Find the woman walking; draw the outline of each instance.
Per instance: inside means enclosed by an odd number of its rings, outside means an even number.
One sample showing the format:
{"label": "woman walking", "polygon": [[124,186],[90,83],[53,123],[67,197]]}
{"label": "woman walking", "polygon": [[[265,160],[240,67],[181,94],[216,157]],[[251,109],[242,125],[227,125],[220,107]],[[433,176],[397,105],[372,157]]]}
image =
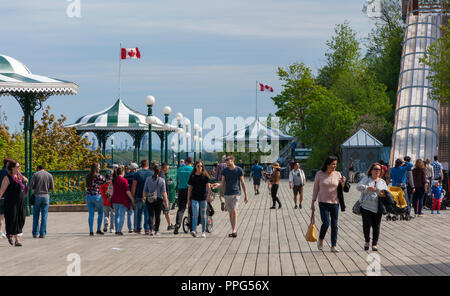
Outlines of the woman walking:
{"label": "woman walking", "polygon": [[100,190],[100,186],[107,183],[107,179],[99,173],[100,171],[100,165],[97,163],[92,163],[90,171],[86,178],[87,194],[86,201],[88,209],[89,215],[88,222],[89,224],[90,236],[94,235],[93,231],[93,227],[95,212],[97,210],[98,219],[97,220],[97,234],[101,235],[105,234],[101,230],[103,215],[103,199]]}
{"label": "woman walking", "polygon": [[143,202],[144,200],[148,209],[149,215],[150,236],[159,235],[160,219],[162,210],[165,208],[168,208],[168,199],[167,195],[165,182],[163,178],[159,177],[160,171],[158,167],[154,165],[153,170],[154,174],[145,181],[143,192]]}
{"label": "woman walking", "polygon": [[368,251],[370,243],[370,229],[372,228],[372,251],[378,251],[377,245],[379,236],[382,213],[379,208],[379,196],[385,197],[385,190],[388,190],[386,182],[382,178],[382,165],[379,163],[372,164],[367,172],[367,177],[365,177],[357,184],[356,189],[361,192],[360,200],[361,206],[361,212],[363,225],[363,229],[365,241],[364,250]]}
{"label": "woman walking", "polygon": [[330,216],[331,218],[331,252],[339,252],[336,246],[337,242],[338,226],[338,215],[339,207],[338,190],[339,183],[344,188],[346,179],[340,174],[342,173],[336,171],[337,163],[337,157],[333,156],[329,156],[325,161],[320,171],[316,174],[314,183],[312,205],[311,204],[312,215],[314,215],[315,209],[314,203],[317,200],[319,204],[320,213],[322,224],[318,241],[318,249],[323,250],[323,241],[330,224]]}
{"label": "woman walking", "polygon": [[270,189],[273,202],[273,206],[269,209],[276,209],[276,203],[278,203],[279,210],[282,206],[280,201],[278,197],[277,196],[278,188],[279,190],[280,174],[281,168],[277,162],[276,162],[272,165],[273,171],[271,175],[270,174],[269,187]]}
{"label": "woman walking", "polygon": [[113,174],[113,182],[112,180],[113,188],[113,192],[111,200],[114,210],[115,235],[123,235],[122,230],[124,224],[125,218],[125,213],[130,210],[130,200],[133,206],[135,205],[135,201],[133,197],[129,188],[127,179],[124,178],[125,173],[125,169],[122,167],[118,167]]}
{"label": "woman walking", "polygon": [[8,173],[2,180],[0,191],[0,196],[5,195],[4,208],[5,206],[5,219],[6,233],[9,243],[13,246],[13,238],[15,247],[21,247],[22,245],[19,240],[19,234],[22,233],[22,229],[25,223],[25,214],[26,210],[25,206],[26,186],[28,179],[21,175],[20,170],[20,164],[13,160],[9,162],[7,167]]}
{"label": "woman walking", "polygon": [[205,169],[202,160],[197,160],[195,164],[194,169],[191,174],[188,183],[189,184],[188,193],[187,203],[189,208],[191,208],[192,217],[191,234],[193,237],[197,237],[197,228],[199,213],[200,210],[202,229],[202,233],[201,237],[204,238],[206,237],[206,218],[207,200],[210,201],[210,177]]}
{"label": "woman walking", "polygon": [[426,169],[423,160],[417,159],[414,167],[412,171],[413,178],[415,189],[413,197],[413,201],[412,205],[416,216],[421,217],[423,216],[422,210],[423,208],[423,202],[425,194],[427,191],[427,186],[428,182],[426,176]]}

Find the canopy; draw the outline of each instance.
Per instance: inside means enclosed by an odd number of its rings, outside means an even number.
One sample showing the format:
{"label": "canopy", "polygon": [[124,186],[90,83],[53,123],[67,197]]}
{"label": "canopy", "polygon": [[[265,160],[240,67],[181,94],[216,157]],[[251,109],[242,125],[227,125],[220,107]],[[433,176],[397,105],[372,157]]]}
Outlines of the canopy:
{"label": "canopy", "polygon": [[[115,132],[121,131],[125,132],[132,131],[148,131],[148,125],[146,122],[146,115],[135,111],[130,108],[119,98],[113,105],[99,112],[98,112],[80,117],[75,123],[67,126],[68,127],[74,127],[81,132],[94,132],[104,130]],[[165,131],[163,122],[159,118],[155,117],[156,123],[152,125],[152,131],[158,132],[159,131]],[[167,131],[175,131],[176,126],[167,124]]]}
{"label": "canopy", "polygon": [[285,134],[278,129],[269,127],[258,120],[254,120],[251,124],[245,126],[245,127],[228,132],[222,139],[225,141],[235,140],[234,141],[240,140],[241,136],[245,135],[245,141],[250,141],[267,140],[271,140],[272,137],[280,141],[290,141],[294,139],[294,137]]}
{"label": "canopy", "polygon": [[76,94],[79,87],[75,83],[71,82],[39,75],[32,74],[28,68],[22,63],[11,57],[4,55],[0,55],[0,95],[11,95],[16,97],[21,94],[37,94],[41,100],[45,100],[49,95]]}
{"label": "canopy", "polygon": [[383,147],[383,144],[368,132],[364,129],[362,128],[347,140],[340,146],[345,147]]}

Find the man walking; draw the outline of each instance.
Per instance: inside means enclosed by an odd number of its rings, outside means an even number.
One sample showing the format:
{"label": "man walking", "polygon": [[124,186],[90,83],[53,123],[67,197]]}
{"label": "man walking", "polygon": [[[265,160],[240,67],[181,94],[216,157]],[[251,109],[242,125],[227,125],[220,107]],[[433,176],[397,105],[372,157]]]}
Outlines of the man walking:
{"label": "man walking", "polygon": [[135,233],[141,233],[142,225],[142,214],[144,214],[144,226],[145,234],[148,235],[150,230],[149,221],[149,215],[147,207],[142,201],[143,191],[146,179],[153,176],[153,172],[149,168],[149,164],[148,160],[142,160],[140,164],[141,164],[141,168],[133,177],[132,187],[131,192],[135,199],[136,203],[136,216]]}
{"label": "man walking", "polygon": [[176,223],[174,231],[174,235],[179,233],[179,229],[182,223],[183,216],[186,208],[187,202],[187,196],[189,187],[188,182],[191,174],[194,168],[193,169],[192,157],[187,157],[185,161],[185,166],[178,168],[177,173],[177,179],[179,192],[178,199],[178,209],[176,217]]}
{"label": "man walking", "polygon": [[[303,186],[305,185],[306,181],[305,175],[302,169],[300,169],[299,163],[295,163],[294,165],[294,169],[290,171],[289,177],[289,181],[290,189],[293,189],[294,197],[294,201],[295,205],[294,209],[298,208],[302,209],[303,194]],[[300,203],[298,207],[297,201],[297,197],[298,193],[300,196]]]}
{"label": "man walking", "polygon": [[[169,181],[167,177],[167,175],[169,171],[169,165],[166,163],[162,163],[160,175],[159,176],[164,179],[166,188],[166,192],[169,199],[170,194]],[[163,209],[163,212],[165,216],[168,225],[167,230],[174,230],[174,227],[171,222],[170,212],[171,206],[172,208],[172,203],[169,201],[168,203],[168,207]]]}
{"label": "man walking", "polygon": [[232,233],[228,235],[233,238],[237,237],[237,231],[238,203],[240,198],[241,192],[241,185],[244,192],[245,198],[245,204],[248,200],[244,177],[244,172],[241,168],[236,166],[234,162],[234,156],[231,155],[226,157],[227,168],[222,171],[221,191],[224,191],[224,195],[226,206],[227,211],[228,209],[230,221],[232,229]]}
{"label": "man walking", "polygon": [[[215,178],[216,182],[221,182],[222,178],[222,172],[227,166],[225,159],[226,161],[226,155],[223,155],[222,159],[222,163],[218,164],[217,168],[216,166],[216,171]],[[225,211],[225,201],[222,192],[222,190],[220,194],[219,192],[219,197],[221,204],[221,210],[224,211]]]}
{"label": "man walking", "polygon": [[259,189],[262,176],[262,172],[263,168],[258,164],[258,160],[255,160],[254,164],[251,169],[250,176],[250,181],[253,180],[255,195],[258,195],[259,193]]}
{"label": "man walking", "polygon": [[[32,234],[34,238],[37,238],[39,233],[39,238],[45,238],[47,230],[47,221],[49,205],[50,193],[54,187],[53,176],[45,170],[43,166],[37,166],[37,172],[32,176],[31,183],[31,188],[33,189],[35,198],[33,213],[33,223]],[[39,217],[41,213],[41,222],[39,228]]]}

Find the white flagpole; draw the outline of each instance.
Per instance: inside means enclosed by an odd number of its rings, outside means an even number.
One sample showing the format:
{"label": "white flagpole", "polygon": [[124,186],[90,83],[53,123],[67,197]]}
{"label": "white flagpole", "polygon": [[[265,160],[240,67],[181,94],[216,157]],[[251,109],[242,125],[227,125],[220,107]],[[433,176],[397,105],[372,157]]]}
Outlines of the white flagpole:
{"label": "white flagpole", "polygon": [[256,81],[256,115],[255,119],[257,120],[258,116],[258,103],[257,99],[258,87],[258,81]]}
{"label": "white flagpole", "polygon": [[121,58],[122,60],[121,56],[122,44],[120,43],[119,60],[119,73],[118,90],[118,97],[120,100],[120,95],[121,79]]}

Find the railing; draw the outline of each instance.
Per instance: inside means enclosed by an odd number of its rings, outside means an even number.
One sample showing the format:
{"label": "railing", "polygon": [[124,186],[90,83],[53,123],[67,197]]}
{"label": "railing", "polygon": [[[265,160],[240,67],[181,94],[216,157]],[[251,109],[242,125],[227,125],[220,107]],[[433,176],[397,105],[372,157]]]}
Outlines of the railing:
{"label": "railing", "polygon": [[[50,200],[51,204],[81,204],[85,203],[86,189],[86,177],[89,172],[88,170],[78,170],[76,171],[48,171],[52,174],[54,181],[54,189],[50,196],[51,196]],[[171,168],[173,169],[169,169],[168,177],[174,180],[176,179],[176,168]],[[102,175],[106,175],[107,170],[103,170],[100,172]]]}

